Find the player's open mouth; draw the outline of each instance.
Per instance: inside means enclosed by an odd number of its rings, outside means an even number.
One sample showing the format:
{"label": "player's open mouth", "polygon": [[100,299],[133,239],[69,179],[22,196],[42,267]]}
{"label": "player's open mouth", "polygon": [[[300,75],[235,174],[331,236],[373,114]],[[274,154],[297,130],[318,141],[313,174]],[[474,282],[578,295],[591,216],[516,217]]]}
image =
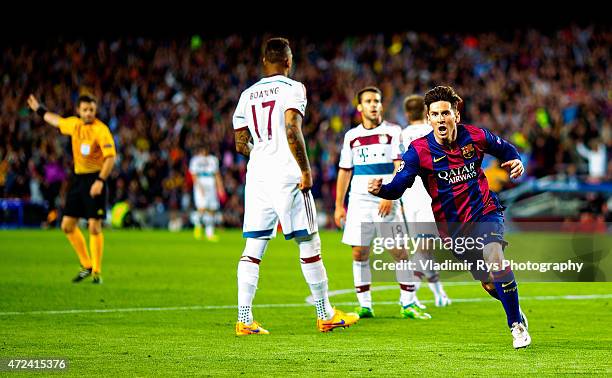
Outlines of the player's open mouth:
{"label": "player's open mouth", "polygon": [[448,128],[444,125],[439,125],[437,129],[440,136],[442,136],[446,135],[447,129]]}

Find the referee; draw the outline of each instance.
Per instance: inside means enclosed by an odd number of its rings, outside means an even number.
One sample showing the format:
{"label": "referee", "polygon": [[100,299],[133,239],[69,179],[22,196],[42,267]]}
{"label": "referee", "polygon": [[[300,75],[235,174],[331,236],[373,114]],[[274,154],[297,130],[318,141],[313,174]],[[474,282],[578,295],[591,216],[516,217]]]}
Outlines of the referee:
{"label": "referee", "polygon": [[[106,181],[114,165],[116,153],[114,140],[107,126],[96,118],[97,105],[95,98],[82,94],[77,101],[77,117],[64,118],[47,110],[34,96],[30,95],[27,101],[30,108],[51,125],[58,128],[62,134],[71,136],[74,165],[74,174],[71,178],[65,204],[61,227],[77,254],[82,268],[72,282],[76,283],[93,274],[93,284],[102,284],[101,268],[104,240],[102,232],[102,221],[105,217],[106,211],[106,198],[107,194]],[[80,217],[88,220],[90,258],[84,237],[76,223]]]}

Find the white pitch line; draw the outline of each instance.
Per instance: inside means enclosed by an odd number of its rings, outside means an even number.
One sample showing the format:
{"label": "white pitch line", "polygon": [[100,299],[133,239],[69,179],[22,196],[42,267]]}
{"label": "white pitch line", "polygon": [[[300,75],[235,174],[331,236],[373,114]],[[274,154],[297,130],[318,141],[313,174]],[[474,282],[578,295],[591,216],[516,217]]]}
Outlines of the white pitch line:
{"label": "white pitch line", "polygon": [[[333,297],[338,295],[349,294],[354,293],[356,289],[353,288],[349,289],[344,289],[329,291],[328,293],[329,297]],[[375,286],[370,287],[370,291],[380,291],[393,290],[398,289],[398,285],[396,283],[395,285]],[[472,286],[474,282],[445,282],[443,286]],[[309,296],[305,299],[308,304],[314,304],[314,300],[313,300],[312,296]]]}
{"label": "white pitch line", "polygon": [[[188,306],[166,307],[117,308],[111,309],[83,309],[61,310],[49,310],[27,311],[21,312],[17,311],[11,312],[0,312],[0,316],[21,315],[48,315],[71,314],[106,313],[140,312],[163,311],[178,311],[211,310],[236,309],[236,305],[215,305],[211,306]],[[612,294],[593,294],[589,295],[574,295],[552,296],[528,296],[520,297],[521,301],[526,300],[534,300],[538,301],[549,300],[583,300],[606,299],[612,298]],[[304,307],[312,306],[310,303],[296,303],[292,304],[256,304],[255,307],[260,308],[281,308]],[[458,303],[477,302],[494,301],[494,299],[487,297],[481,297],[477,298],[452,298],[453,302]],[[397,305],[398,301],[386,301],[384,302],[376,302],[377,305]],[[358,304],[355,302],[343,302],[334,304],[348,306]],[[433,303],[433,300],[423,300],[422,303]],[[384,286],[381,286],[379,290],[383,290]]]}

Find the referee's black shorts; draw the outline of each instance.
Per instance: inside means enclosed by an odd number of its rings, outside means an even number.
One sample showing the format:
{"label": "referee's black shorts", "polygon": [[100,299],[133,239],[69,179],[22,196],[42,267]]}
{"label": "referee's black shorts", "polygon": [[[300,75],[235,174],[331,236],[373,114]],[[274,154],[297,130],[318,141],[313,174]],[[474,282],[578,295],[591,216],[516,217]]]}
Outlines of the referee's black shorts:
{"label": "referee's black shorts", "polygon": [[91,187],[99,175],[99,172],[85,174],[73,174],[70,180],[67,194],[65,204],[63,215],[78,218],[85,218],[104,219],[106,215],[106,207],[107,191],[105,183],[101,194],[91,198],[90,191]]}

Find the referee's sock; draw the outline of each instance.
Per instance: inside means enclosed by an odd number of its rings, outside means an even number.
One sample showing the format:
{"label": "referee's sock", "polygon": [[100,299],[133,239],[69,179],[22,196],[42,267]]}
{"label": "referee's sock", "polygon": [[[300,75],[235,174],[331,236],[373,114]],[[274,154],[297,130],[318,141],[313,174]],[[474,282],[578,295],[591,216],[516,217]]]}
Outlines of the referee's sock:
{"label": "referee's sock", "polygon": [[87,269],[92,268],[92,263],[87,250],[85,239],[81,231],[78,227],[75,227],[73,232],[69,233],[65,233],[68,239],[76,253],[79,259],[80,263],[82,267]]}
{"label": "referee's sock", "polygon": [[93,273],[101,273],[101,265],[103,253],[104,239],[102,232],[97,234],[90,233],[90,247],[92,259],[92,267]]}

